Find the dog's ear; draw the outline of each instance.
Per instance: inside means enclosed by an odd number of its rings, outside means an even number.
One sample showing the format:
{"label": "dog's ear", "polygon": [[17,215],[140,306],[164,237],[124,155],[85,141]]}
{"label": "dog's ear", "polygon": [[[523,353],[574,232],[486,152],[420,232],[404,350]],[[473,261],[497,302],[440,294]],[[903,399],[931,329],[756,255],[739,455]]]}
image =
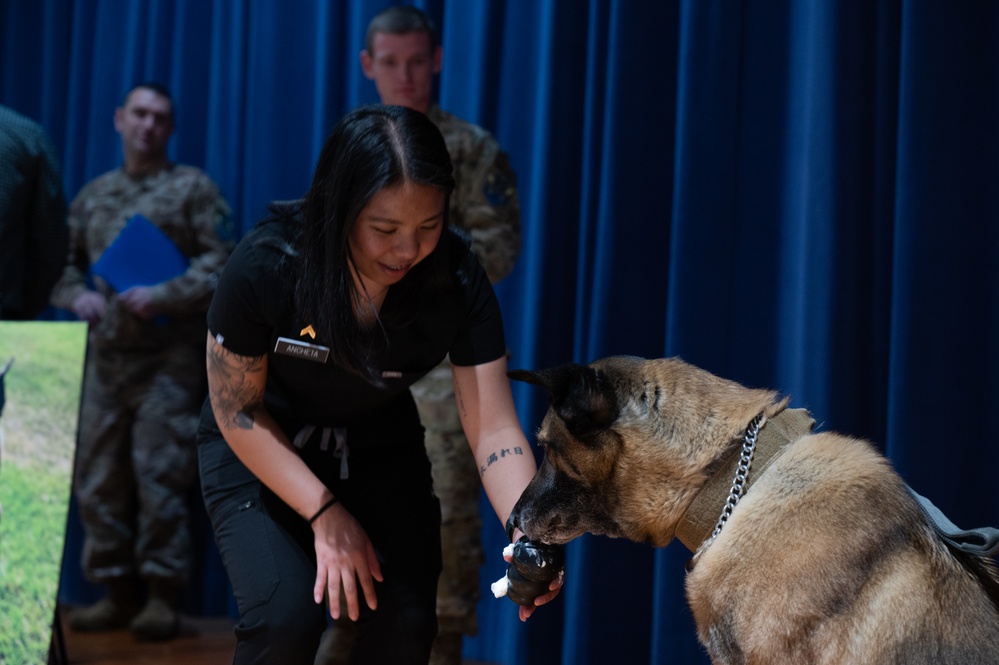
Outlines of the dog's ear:
{"label": "dog's ear", "polygon": [[543,386],[549,390],[551,406],[573,435],[580,438],[588,437],[607,429],[618,416],[618,403],[613,387],[604,373],[584,365],[570,363],[539,371],[515,370],[508,372],[509,378]]}

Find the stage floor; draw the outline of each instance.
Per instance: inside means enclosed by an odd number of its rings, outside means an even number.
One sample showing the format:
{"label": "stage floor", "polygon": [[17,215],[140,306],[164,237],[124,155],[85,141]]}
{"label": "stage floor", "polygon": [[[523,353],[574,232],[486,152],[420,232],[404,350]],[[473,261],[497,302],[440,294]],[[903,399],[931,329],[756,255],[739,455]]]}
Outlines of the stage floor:
{"label": "stage floor", "polygon": [[66,665],[125,665],[139,663],[147,665],[217,665],[231,662],[235,639],[233,632],[233,620],[226,618],[182,617],[181,636],[172,640],[161,642],[139,642],[126,630],[113,631],[104,633],[81,633],[72,631],[65,622],[66,608],[60,608],[60,618],[62,622],[67,661]]}
{"label": "stage floor", "polygon": [[[233,632],[234,622],[229,618],[182,617],[181,635],[175,639],[163,642],[139,642],[126,630],[101,633],[80,633],[70,630],[65,619],[68,608],[61,607],[59,613],[62,624],[67,660],[64,664],[53,660],[49,665],[132,665],[139,663],[146,665],[219,665],[231,662],[235,639]],[[476,661],[465,661],[465,665],[489,665]]]}

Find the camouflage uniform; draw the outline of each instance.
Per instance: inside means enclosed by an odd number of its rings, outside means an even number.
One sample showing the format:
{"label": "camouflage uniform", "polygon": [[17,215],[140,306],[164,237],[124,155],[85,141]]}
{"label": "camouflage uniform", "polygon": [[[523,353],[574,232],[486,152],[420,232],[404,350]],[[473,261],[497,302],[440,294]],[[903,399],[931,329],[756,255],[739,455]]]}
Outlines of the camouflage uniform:
{"label": "camouflage uniform", "polygon": [[[479,568],[484,559],[481,541],[481,520],[479,512],[480,481],[477,466],[461,427],[454,396],[450,362],[446,360],[410,387],[425,429],[425,445],[432,467],[434,490],[440,501],[442,517],[441,532],[443,567],[438,589],[437,609],[439,628],[430,663],[434,665],[458,665],[461,661],[461,636],[477,634],[476,605],[480,595]],[[463,231],[471,241],[471,247],[492,282],[496,283],[511,272],[519,255],[521,234],[519,203],[516,186],[516,175],[495,138],[486,130],[442,110],[435,105],[426,113],[442,133],[451,157],[456,183],[450,206],[450,221],[452,226]],[[325,632],[315,665],[346,665],[355,635],[352,621],[343,619],[336,622],[337,629]]]}
{"label": "camouflage uniform", "polygon": [[450,219],[454,226],[463,230],[470,236],[472,249],[494,285],[512,271],[520,253],[521,235],[520,211],[516,186],[516,175],[510,165],[508,158],[492,135],[484,129],[433,106],[427,114],[442,133],[453,163],[456,186],[451,198]]}
{"label": "camouflage uniform", "polygon": [[[431,463],[435,491],[441,503],[443,569],[438,588],[439,636],[431,663],[460,663],[461,634],[475,635],[477,631],[475,608],[480,595],[479,568],[484,559],[481,541],[481,520],[479,510],[480,481],[477,466],[462,430],[454,397],[450,363],[446,360],[411,387],[425,430],[425,444]],[[520,250],[521,228],[515,174],[497,141],[485,130],[433,106],[427,114],[443,134],[454,168],[456,187],[451,199],[450,218],[452,224],[469,235],[472,248],[493,284],[512,272]]]}
{"label": "camouflage uniform", "polygon": [[190,559],[186,496],[195,477],[194,442],[200,407],[205,395],[205,314],[218,276],[231,250],[230,210],[215,185],[200,169],[175,164],[151,175],[133,179],[120,169],[107,173],[85,186],[71,205],[69,219],[71,237],[69,262],[52,295],[52,304],[69,310],[75,298],[87,289],[86,276],[90,265],[102,254],[133,215],[142,214],[163,231],[190,261],[184,274],[152,287],[154,304],[164,315],[144,322],[122,307],[113,290],[99,276],[94,278],[96,288],[110,301],[104,318],[90,326],[74,484],[85,534],[82,563],[87,578],[99,584],[134,576],[180,584],[188,573]]}

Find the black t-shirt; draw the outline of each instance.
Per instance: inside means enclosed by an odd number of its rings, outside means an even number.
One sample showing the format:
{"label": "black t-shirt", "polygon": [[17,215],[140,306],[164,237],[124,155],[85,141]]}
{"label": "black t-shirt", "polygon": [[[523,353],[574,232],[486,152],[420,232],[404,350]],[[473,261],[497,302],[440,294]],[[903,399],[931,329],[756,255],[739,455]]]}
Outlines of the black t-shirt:
{"label": "black t-shirt", "polygon": [[[449,355],[453,365],[468,366],[494,361],[506,353],[499,303],[483,269],[461,239],[445,232],[436,251],[448,250],[454,258],[449,274],[453,281],[449,288],[427,286],[418,291],[419,305],[409,317],[392,317],[394,311],[412,303],[400,303],[397,286],[390,288],[379,314],[385,323],[388,346],[379,370],[384,386],[375,386],[359,376],[336,366],[331,356],[326,357],[329,341],[308,335],[309,322],[299,316],[294,303],[295,259],[288,250],[295,243],[295,221],[285,220],[259,224],[239,243],[220,277],[208,315],[208,329],[217,342],[233,353],[251,357],[268,356],[265,405],[291,440],[304,426],[351,428],[352,453],[360,439],[380,447],[394,440],[423,436],[408,387]],[[219,433],[209,403],[202,413],[202,438]]]}

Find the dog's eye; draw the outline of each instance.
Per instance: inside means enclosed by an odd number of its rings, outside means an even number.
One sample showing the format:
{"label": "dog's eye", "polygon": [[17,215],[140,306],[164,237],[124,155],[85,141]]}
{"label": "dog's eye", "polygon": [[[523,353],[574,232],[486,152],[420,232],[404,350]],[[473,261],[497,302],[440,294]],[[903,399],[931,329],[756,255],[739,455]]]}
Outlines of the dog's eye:
{"label": "dog's eye", "polygon": [[557,438],[549,438],[543,439],[539,438],[537,441],[539,447],[543,453],[548,454],[548,453],[557,454],[562,450],[562,441]]}

